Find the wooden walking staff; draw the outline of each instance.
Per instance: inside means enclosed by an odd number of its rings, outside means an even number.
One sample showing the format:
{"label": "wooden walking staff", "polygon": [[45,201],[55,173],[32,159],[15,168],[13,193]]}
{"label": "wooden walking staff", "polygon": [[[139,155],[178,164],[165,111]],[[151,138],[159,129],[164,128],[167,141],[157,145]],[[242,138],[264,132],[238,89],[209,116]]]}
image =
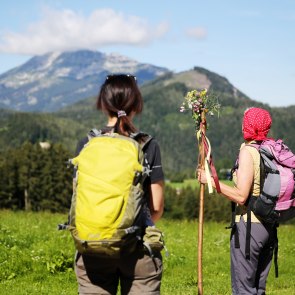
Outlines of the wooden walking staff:
{"label": "wooden walking staff", "polygon": [[[206,131],[207,127],[206,116],[208,112],[211,116],[215,112],[219,113],[220,106],[215,97],[207,95],[207,89],[200,90],[202,91],[194,90],[188,92],[184,99],[185,99],[180,108],[180,112],[190,111],[195,124],[195,130],[199,146],[199,160],[197,169],[200,168],[205,169],[206,174],[208,181],[208,189],[209,193],[213,192],[210,173],[210,169],[214,180],[217,192],[220,192],[218,177],[212,160],[210,143],[206,136]],[[199,216],[198,239],[198,294],[201,295],[203,294],[202,259],[203,241],[204,208],[204,202],[205,184],[200,184],[200,193]]]}
{"label": "wooden walking staff", "polygon": [[[199,131],[197,133],[197,137],[199,144],[199,161],[197,169],[199,168],[204,169],[207,177],[208,190],[209,194],[213,193],[213,188],[211,180],[211,175],[212,175],[215,185],[217,193],[220,193],[220,187],[218,178],[216,170],[212,159],[210,142],[206,136],[207,123],[206,120],[206,113],[208,110],[204,108],[201,113],[201,119]],[[200,184],[199,212],[198,240],[198,294],[201,295],[203,294],[203,287],[202,264],[203,240],[204,211],[204,204],[205,184],[201,183]]]}
{"label": "wooden walking staff", "polygon": [[[203,282],[202,265],[203,243],[203,236],[204,214],[204,202],[205,184],[201,183],[200,186],[199,210],[199,214],[198,235],[198,294],[201,295],[203,294]],[[205,148],[203,140],[204,139],[203,135],[199,140],[199,163],[197,168],[205,169]],[[204,109],[201,114],[201,120],[200,129],[201,133],[205,136],[206,132],[206,115]],[[196,174],[197,176],[197,172],[196,170]]]}

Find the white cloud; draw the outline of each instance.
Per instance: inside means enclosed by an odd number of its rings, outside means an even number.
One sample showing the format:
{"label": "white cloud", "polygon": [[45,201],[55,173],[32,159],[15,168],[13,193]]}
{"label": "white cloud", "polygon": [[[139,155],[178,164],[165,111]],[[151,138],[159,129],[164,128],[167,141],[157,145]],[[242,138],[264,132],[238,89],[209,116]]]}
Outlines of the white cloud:
{"label": "white cloud", "polygon": [[195,39],[201,40],[206,38],[207,36],[207,30],[203,27],[195,27],[193,28],[188,28],[186,32],[187,36],[191,37]]}
{"label": "white cloud", "polygon": [[102,9],[93,11],[90,15],[86,17],[71,10],[66,10],[60,11],[49,9],[45,9],[43,15],[43,19],[38,22],[30,24],[24,32],[7,32],[0,37],[0,52],[35,55],[36,54],[42,54],[51,51],[58,51],[80,49],[95,49],[102,46],[120,44],[127,44],[135,46],[140,46],[145,45],[162,36],[168,31],[168,23],[160,23],[155,26],[151,26],[146,20],[132,15],[128,15],[109,9]]}

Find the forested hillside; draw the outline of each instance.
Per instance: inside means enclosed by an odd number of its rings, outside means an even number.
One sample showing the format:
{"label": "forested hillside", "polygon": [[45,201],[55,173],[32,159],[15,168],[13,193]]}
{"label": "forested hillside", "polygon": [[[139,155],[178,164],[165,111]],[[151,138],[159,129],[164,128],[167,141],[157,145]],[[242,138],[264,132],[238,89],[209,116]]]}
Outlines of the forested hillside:
{"label": "forested hillside", "polygon": [[[103,114],[95,110],[95,97],[91,97],[54,113],[24,113],[5,110],[0,110],[0,207],[5,208],[34,210],[67,211],[70,206],[72,169],[67,169],[66,161],[73,156],[77,141],[86,135],[91,128],[101,128],[105,122],[105,118]],[[197,68],[193,70],[176,74],[169,74],[142,86],[141,88],[145,102],[143,114],[136,118],[136,124],[138,128],[151,134],[157,139],[161,147],[163,162],[166,178],[175,181],[180,181],[186,178],[193,178],[198,156],[198,151],[193,122],[189,113],[181,113],[179,110],[187,91],[205,87],[209,89],[208,93],[217,96],[222,107],[220,116],[208,117],[208,129],[207,134],[211,142],[215,163],[219,172],[221,168],[231,168],[237,154],[242,139],[241,132],[241,121],[245,108],[252,106],[258,106],[266,108],[271,112],[273,119],[273,126],[270,136],[283,138],[290,147],[295,150],[294,130],[295,126],[295,106],[284,108],[272,108],[250,99],[239,91],[224,78],[201,68]],[[191,206],[197,203],[197,195],[192,188],[184,188],[177,190],[167,186],[166,193],[166,216],[174,218],[197,218],[197,206]],[[224,206],[228,206],[218,198],[221,203],[208,202],[213,205],[213,211],[208,206],[206,217],[215,220],[222,220],[226,219]],[[40,146],[39,142],[48,142],[52,145],[44,149]]]}
{"label": "forested hillside", "polygon": [[[192,120],[189,113],[180,113],[179,108],[187,91],[197,88],[207,87],[210,93],[217,96],[222,107],[220,117],[208,117],[209,126],[207,133],[212,145],[214,159],[218,168],[229,168],[234,160],[242,140],[241,131],[241,119],[244,111],[247,107],[254,106],[264,107],[270,111],[273,117],[272,137],[282,137],[294,151],[295,149],[295,139],[293,135],[295,126],[294,106],[286,108],[273,108],[252,100],[239,91],[224,78],[216,74],[201,68],[197,68],[193,70],[176,74],[169,74],[146,84],[141,87],[145,102],[143,114],[136,118],[136,123],[140,130],[148,132],[157,138],[161,146],[164,168],[169,179],[176,179],[185,177],[192,177],[195,169],[197,158],[197,144]],[[29,141],[33,143],[41,141],[49,141],[53,143],[61,143],[70,153],[74,152],[77,140],[85,135],[93,127],[100,128],[105,122],[104,115],[94,109],[95,98],[88,98],[58,112],[48,114],[32,113],[24,113],[5,111],[1,112],[0,145],[2,150],[12,147],[20,147],[24,141]]]}

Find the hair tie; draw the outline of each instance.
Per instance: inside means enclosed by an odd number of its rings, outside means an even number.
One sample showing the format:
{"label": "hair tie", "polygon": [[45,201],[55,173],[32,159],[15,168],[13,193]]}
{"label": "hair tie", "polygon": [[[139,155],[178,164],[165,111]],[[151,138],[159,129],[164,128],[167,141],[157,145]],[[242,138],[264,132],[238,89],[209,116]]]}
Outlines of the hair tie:
{"label": "hair tie", "polygon": [[118,118],[125,116],[126,116],[126,112],[124,110],[120,110],[116,113],[118,114]]}

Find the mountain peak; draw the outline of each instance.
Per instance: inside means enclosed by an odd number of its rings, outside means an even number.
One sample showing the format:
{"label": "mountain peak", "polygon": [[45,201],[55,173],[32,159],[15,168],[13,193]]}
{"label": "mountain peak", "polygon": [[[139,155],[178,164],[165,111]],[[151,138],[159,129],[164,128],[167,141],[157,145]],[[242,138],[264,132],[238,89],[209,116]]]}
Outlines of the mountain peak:
{"label": "mountain peak", "polygon": [[104,81],[106,74],[117,73],[129,73],[137,76],[138,83],[141,84],[168,72],[168,69],[138,62],[125,56],[113,53],[109,54],[102,53],[98,51],[86,50],[80,50],[76,51],[56,52],[50,52],[43,55],[35,56],[22,65],[5,73],[0,76],[0,107],[24,111],[54,111],[83,99],[97,94],[98,86]]}

